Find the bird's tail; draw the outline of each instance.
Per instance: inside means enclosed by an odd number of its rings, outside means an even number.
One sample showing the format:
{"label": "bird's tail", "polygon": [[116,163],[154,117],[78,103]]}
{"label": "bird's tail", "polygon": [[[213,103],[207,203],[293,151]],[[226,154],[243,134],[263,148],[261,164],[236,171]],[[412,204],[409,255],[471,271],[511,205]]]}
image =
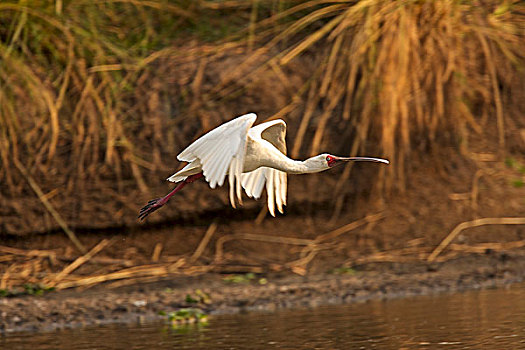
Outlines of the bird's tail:
{"label": "bird's tail", "polygon": [[202,167],[200,161],[197,159],[192,162],[188,164],[183,168],[174,174],[167,178],[168,181],[173,182],[179,182],[184,180],[189,176],[197,174],[201,172],[202,172]]}

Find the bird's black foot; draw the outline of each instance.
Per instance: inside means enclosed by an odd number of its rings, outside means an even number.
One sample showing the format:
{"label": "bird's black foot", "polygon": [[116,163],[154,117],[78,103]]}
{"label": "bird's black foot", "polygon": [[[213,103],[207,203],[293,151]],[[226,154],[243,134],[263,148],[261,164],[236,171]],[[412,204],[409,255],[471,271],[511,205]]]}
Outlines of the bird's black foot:
{"label": "bird's black foot", "polygon": [[142,208],[141,207],[138,217],[140,220],[144,220],[148,215],[157,210],[165,204],[166,202],[164,198],[159,198],[151,200]]}

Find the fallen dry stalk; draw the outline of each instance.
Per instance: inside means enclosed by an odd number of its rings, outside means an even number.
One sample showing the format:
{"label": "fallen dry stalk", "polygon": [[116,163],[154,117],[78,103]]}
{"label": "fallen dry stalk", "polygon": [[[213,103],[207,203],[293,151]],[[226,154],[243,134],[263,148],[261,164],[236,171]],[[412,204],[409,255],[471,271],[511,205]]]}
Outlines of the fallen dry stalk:
{"label": "fallen dry stalk", "polygon": [[432,247],[426,246],[415,246],[405,248],[390,250],[378,252],[367,256],[361,257],[354,259],[349,260],[344,264],[353,264],[351,265],[359,264],[363,264],[377,262],[407,262],[420,261],[425,259]]}
{"label": "fallen dry stalk", "polygon": [[84,255],[78,258],[70,264],[63,269],[48,285],[49,287],[53,287],[71,273],[79,267],[90,260],[94,256],[106,247],[116,241],[114,240],[103,239],[94,247],[90,251]]}
{"label": "fallen dry stalk", "polygon": [[259,266],[237,265],[224,265],[226,266],[218,265],[213,265],[210,271],[221,273],[264,273],[264,269],[263,268]]}
{"label": "fallen dry stalk", "polygon": [[57,256],[55,252],[54,251],[40,250],[23,250],[15,248],[4,246],[0,246],[0,252],[11,254],[13,255],[26,256],[42,257],[49,258],[51,264],[56,265],[57,263]]}
{"label": "fallen dry stalk", "polygon": [[460,232],[468,228],[476,227],[485,225],[502,224],[506,225],[511,224],[525,224],[525,217],[518,217],[516,218],[486,218],[478,219],[461,223],[454,228],[442,241],[427,258],[427,262],[432,262],[452,241]]}
{"label": "fallen dry stalk", "polygon": [[14,260],[16,257],[13,255],[2,255],[4,256],[0,256],[0,263],[3,262]]}
{"label": "fallen dry stalk", "polygon": [[54,287],[58,290],[75,287],[86,286],[114,280],[126,279],[142,277],[162,276],[166,276],[170,274],[182,274],[184,270],[180,269],[180,264],[174,263],[176,264],[149,265],[145,265],[137,266],[106,274],[84,277],[78,279],[73,281],[66,281],[59,283]]}
{"label": "fallen dry stalk", "polygon": [[[104,265],[108,265],[128,267],[139,265],[140,264],[136,261],[129,259],[120,259],[105,257],[94,257],[89,260],[90,263]],[[72,262],[77,259],[75,259],[68,257],[57,256],[57,259],[63,261],[68,262]]]}
{"label": "fallen dry stalk", "polygon": [[521,248],[525,246],[525,240],[518,240],[520,241],[506,242],[485,243],[473,245],[457,244],[450,243],[449,248],[451,250],[465,252],[478,253],[483,254],[487,252],[487,250],[501,251],[514,249]]}
{"label": "fallen dry stalk", "polygon": [[304,239],[287,237],[277,236],[270,236],[255,234],[242,233],[240,234],[236,234],[228,235],[221,237],[217,240],[216,247],[216,251],[215,262],[218,263],[223,260],[223,247],[226,242],[233,240],[249,240],[265,242],[271,243],[275,243],[295,245],[310,245],[314,243],[314,241],[309,239]]}
{"label": "fallen dry stalk", "polygon": [[302,257],[301,258],[290,262],[286,264],[292,271],[293,272],[302,276],[306,274],[307,270],[306,268],[309,263],[314,259],[317,254],[321,249],[313,249],[309,251],[309,252],[306,256]]}
{"label": "fallen dry stalk", "polygon": [[366,224],[375,222],[385,217],[383,213],[379,213],[375,214],[369,215],[361,219],[352,222],[336,229],[327,233],[319,235],[314,239],[313,244],[307,246],[302,249],[301,254],[301,259],[308,255],[311,251],[315,250],[318,244],[324,241],[336,238],[341,235],[357,228]]}
{"label": "fallen dry stalk", "polygon": [[315,238],[315,243],[319,243],[331,239],[333,239],[341,235],[357,228],[365,224],[371,223],[382,219],[385,217],[383,213],[372,214],[343,226],[327,233],[320,235]]}
{"label": "fallen dry stalk", "polygon": [[153,253],[151,259],[153,262],[157,262],[159,261],[162,250],[163,247],[161,243],[157,243],[154,248]]}

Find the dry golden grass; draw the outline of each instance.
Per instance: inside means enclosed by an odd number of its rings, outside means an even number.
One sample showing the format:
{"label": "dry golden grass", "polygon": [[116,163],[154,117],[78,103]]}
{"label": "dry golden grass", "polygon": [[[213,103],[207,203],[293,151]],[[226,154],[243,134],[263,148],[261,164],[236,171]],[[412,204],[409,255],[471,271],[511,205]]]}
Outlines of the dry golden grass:
{"label": "dry golden grass", "polygon": [[[158,281],[177,276],[194,276],[214,272],[221,273],[242,272],[265,273],[276,271],[285,271],[303,275],[310,272],[319,252],[337,249],[354,249],[354,242],[343,237],[361,227],[385,219],[384,213],[376,213],[354,221],[310,239],[296,238],[284,236],[246,233],[228,234],[216,239],[213,247],[209,242],[218,226],[215,222],[208,227],[201,240],[194,250],[175,256],[170,256],[161,252],[161,243],[156,244],[152,257],[136,251],[125,259],[101,257],[118,239],[103,239],[82,255],[68,256],[64,254],[64,248],[56,248],[52,250],[27,250],[0,246],[0,296],[11,296],[30,293],[32,289],[40,293],[53,288],[57,290],[73,288],[87,288],[104,283],[108,289],[125,285]],[[488,250],[505,252],[523,248],[525,244],[525,240],[471,244],[449,244],[460,230],[489,224],[525,224],[525,217],[513,218],[484,218],[459,224],[443,241],[437,248],[423,244],[426,240],[421,238],[406,241],[402,248],[377,251],[367,254],[357,253],[343,263],[342,273],[351,266],[382,262],[443,262],[465,254],[477,254],[486,255]],[[251,259],[243,264],[241,257],[230,252],[226,244],[232,241],[252,241],[300,247],[282,261],[270,262],[266,259]],[[208,250],[206,258],[202,258],[203,250]],[[84,271],[79,271],[81,267],[85,267]]]}

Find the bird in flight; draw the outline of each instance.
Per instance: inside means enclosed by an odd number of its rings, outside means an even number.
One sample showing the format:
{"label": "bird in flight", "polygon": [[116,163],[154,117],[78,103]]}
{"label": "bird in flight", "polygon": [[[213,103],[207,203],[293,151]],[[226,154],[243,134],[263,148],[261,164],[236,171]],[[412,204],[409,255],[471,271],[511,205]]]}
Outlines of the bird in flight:
{"label": "bird in flight", "polygon": [[320,172],[331,168],[339,164],[350,161],[368,161],[389,164],[388,160],[380,158],[364,157],[340,157],[324,153],[307,159],[303,161],[294,160],[286,156],[286,123],[280,119],[268,121],[252,127],[257,117],[253,112],[238,117],[215,128],[195,141],[177,156],[178,161],[189,163],[166,180],[179,184],[169,193],[163,197],[151,200],[140,210],[138,218],[142,220],[168,202],[171,197],[185,186],[202,177],[208,182],[210,187],[222,186],[227,176],[229,184],[229,195],[232,206],[236,208],[236,198],[242,205],[241,194],[241,186],[250,198],[259,199],[266,186],[268,201],[268,208],[271,215],[275,217],[275,207],[283,214],[283,207],[286,203],[287,183],[287,174],[299,174]]}

